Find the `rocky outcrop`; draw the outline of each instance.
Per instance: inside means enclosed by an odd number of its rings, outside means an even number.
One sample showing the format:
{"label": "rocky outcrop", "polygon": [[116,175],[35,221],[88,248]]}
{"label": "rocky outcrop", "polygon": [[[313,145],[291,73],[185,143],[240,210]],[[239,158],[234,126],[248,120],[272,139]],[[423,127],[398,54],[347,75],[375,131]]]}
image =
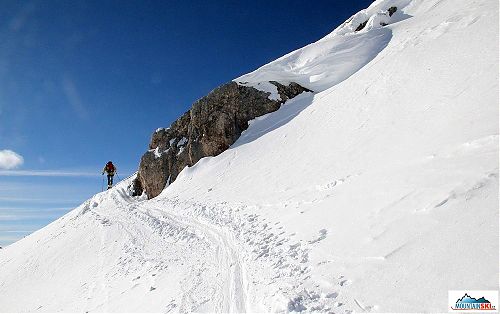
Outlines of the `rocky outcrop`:
{"label": "rocky outcrop", "polygon": [[180,172],[187,166],[191,166],[204,157],[218,155],[230,147],[248,127],[248,121],[260,116],[277,110],[287,100],[309,90],[295,83],[284,85],[277,82],[268,82],[276,87],[279,97],[271,97],[270,93],[259,90],[244,83],[229,82],[217,88],[204,97],[195,102],[190,110],[173,123],[169,128],[159,129],[153,134],[148,151],[142,156],[137,177],[134,182],[133,190],[135,195],[140,195],[145,191],[149,199],[155,197],[169,184],[174,181]]}
{"label": "rocky outcrop", "polygon": [[388,11],[389,16],[392,17],[393,14],[397,11],[397,7],[393,6],[389,8]]}
{"label": "rocky outcrop", "polygon": [[379,12],[371,17],[370,19],[368,19],[358,25],[358,27],[354,30],[357,32],[363,30],[372,18],[372,23],[376,21],[380,26],[385,26],[389,24],[388,22],[388,18],[392,17],[393,14],[397,11],[397,7],[393,6],[386,11],[383,11]]}
{"label": "rocky outcrop", "polygon": [[360,23],[356,29],[354,30],[357,32],[362,30],[366,25],[368,21],[368,20],[363,21],[365,22]]}

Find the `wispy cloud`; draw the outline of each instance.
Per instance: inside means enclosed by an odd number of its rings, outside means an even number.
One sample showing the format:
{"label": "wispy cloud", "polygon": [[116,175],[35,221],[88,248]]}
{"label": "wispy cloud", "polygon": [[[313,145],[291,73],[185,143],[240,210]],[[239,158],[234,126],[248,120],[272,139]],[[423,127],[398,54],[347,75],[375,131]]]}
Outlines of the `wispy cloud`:
{"label": "wispy cloud", "polygon": [[0,236],[1,234],[10,233],[15,233],[12,231],[21,231],[23,230],[28,232],[32,232],[41,229],[49,223],[45,221],[42,222],[38,221],[23,222],[21,221],[17,221],[15,222],[6,223],[4,222],[0,222]]}
{"label": "wispy cloud", "polygon": [[50,198],[23,197],[22,197],[0,196],[0,201],[17,202],[34,202],[46,204],[75,204],[80,202],[78,201],[66,199]]}
{"label": "wispy cloud", "polygon": [[52,170],[0,170],[0,176],[27,176],[50,177],[95,177],[99,175],[99,173],[89,172],[68,171]]}
{"label": "wispy cloud", "polygon": [[0,222],[24,221],[42,220],[44,221],[57,219],[63,215],[55,213],[50,214],[44,213],[40,213],[38,214],[29,214],[31,215],[23,214],[0,214]]}
{"label": "wispy cloud", "polygon": [[25,221],[40,220],[52,220],[60,217],[71,210],[71,208],[48,208],[36,209],[32,208],[28,209],[24,209],[4,207],[0,207],[0,222],[5,221]]}
{"label": "wispy cloud", "polygon": [[64,77],[62,83],[62,87],[65,95],[69,103],[80,119],[84,120],[88,118],[88,113],[82,101],[79,93],[73,81],[69,77]]}
{"label": "wispy cloud", "polygon": [[0,232],[0,247],[3,247],[15,242],[23,238],[23,235],[21,234],[13,235],[15,234],[10,234],[2,235]]}
{"label": "wispy cloud", "polygon": [[4,246],[12,243],[40,229],[59,218],[71,210],[70,208],[49,208],[37,209],[33,208],[13,209],[9,209],[9,207],[0,207],[0,246]]}
{"label": "wispy cloud", "polygon": [[31,1],[30,1],[25,3],[25,4],[17,14],[10,20],[9,25],[9,29],[14,32],[16,32],[20,30],[26,23],[26,22],[30,16],[35,10],[35,3]]}
{"label": "wispy cloud", "polygon": [[5,149],[6,150],[0,150],[0,169],[14,169],[18,167],[24,163],[24,158],[20,155],[15,152],[14,151]]}
{"label": "wispy cloud", "polygon": [[37,212],[63,212],[71,210],[73,208],[67,207],[59,207],[51,208],[53,207],[45,208],[27,208],[21,207],[23,208],[9,207],[0,207],[0,212],[7,212],[5,211],[12,212],[28,213]]}

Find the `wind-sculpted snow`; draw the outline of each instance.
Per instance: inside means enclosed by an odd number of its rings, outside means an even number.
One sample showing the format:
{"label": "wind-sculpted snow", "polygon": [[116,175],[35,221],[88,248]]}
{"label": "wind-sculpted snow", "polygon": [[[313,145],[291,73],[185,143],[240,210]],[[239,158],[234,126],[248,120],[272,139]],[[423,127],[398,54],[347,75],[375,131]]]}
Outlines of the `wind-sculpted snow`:
{"label": "wind-sculpted snow", "polygon": [[364,66],[386,47],[392,36],[390,28],[382,28],[371,31],[347,36],[337,36],[327,40],[318,41],[264,66],[253,72],[240,77],[234,80],[239,83],[247,83],[251,86],[258,88],[257,83],[272,80],[280,82],[295,82],[316,92],[322,91],[335,85],[351,76]]}
{"label": "wind-sculpted snow", "polygon": [[[244,84],[263,90],[259,85],[266,81],[295,82],[316,92],[321,92],[345,80],[371,61],[387,46],[392,36],[392,29],[384,26],[404,20],[411,16],[403,12],[410,0],[400,1],[377,1],[368,8],[357,13],[330,34],[314,43],[290,53],[250,73],[234,80],[240,84]],[[398,10],[390,17],[388,10],[392,6]],[[361,24],[368,24],[360,31],[355,31]]]}
{"label": "wind-sculpted snow", "polygon": [[[329,40],[364,50],[361,42],[378,48],[386,33],[391,39],[355,73],[321,92],[302,94],[284,103],[279,110],[254,119],[231,147],[216,157],[206,157],[180,172],[177,179],[152,200],[129,196],[130,178],[109,191],[98,194],[53,224],[0,251],[0,311],[147,312],[299,312],[351,313],[356,312],[447,312],[448,290],[469,289],[498,290],[498,2],[485,0],[474,2],[443,0],[416,1],[380,0],[335,30],[313,57],[313,47],[286,56],[248,76],[302,75],[298,67],[287,73],[283,60],[303,61],[304,79],[320,74],[322,68],[333,69],[336,49]],[[394,5],[399,12],[389,25],[371,28],[370,23],[356,33],[357,24]],[[331,73],[316,82],[335,82],[341,77]]]}

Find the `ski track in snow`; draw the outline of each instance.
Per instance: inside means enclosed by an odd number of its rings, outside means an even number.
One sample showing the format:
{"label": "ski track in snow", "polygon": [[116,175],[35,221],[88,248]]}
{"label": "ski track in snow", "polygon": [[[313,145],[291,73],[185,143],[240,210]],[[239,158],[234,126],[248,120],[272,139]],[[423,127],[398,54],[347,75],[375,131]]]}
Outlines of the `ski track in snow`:
{"label": "ski track in snow", "polygon": [[[292,241],[293,235],[287,235],[278,221],[273,224],[252,213],[253,207],[241,204],[230,204],[225,202],[210,205],[198,203],[190,203],[185,200],[171,199],[167,198],[157,202],[163,206],[154,205],[156,214],[172,218],[171,210],[180,212],[179,216],[175,217],[175,221],[185,223],[194,228],[203,232],[216,240],[211,242],[220,244],[220,250],[224,252],[224,257],[219,264],[225,265],[221,271],[230,273],[225,282],[231,287],[222,290],[229,291],[226,295],[236,302],[229,310],[238,312],[242,309],[261,311],[301,311],[305,309],[310,309],[316,311],[329,311],[333,308],[341,306],[335,300],[339,293],[337,289],[324,291],[317,288],[310,288],[308,284],[310,280],[310,266],[308,253],[311,246],[325,239],[327,235],[327,230],[321,229],[317,237],[308,241]],[[337,287],[345,287],[349,280],[345,279],[337,281]],[[168,214],[159,208],[169,208]],[[248,303],[246,307],[241,306],[244,302]],[[228,256],[231,263],[226,262]]]}
{"label": "ski track in snow", "polygon": [[[193,218],[180,217],[162,210],[156,205],[152,206],[147,204],[135,203],[127,196],[128,204],[119,207],[123,209],[127,208],[128,214],[125,218],[135,220],[138,226],[145,224],[150,227],[149,240],[143,239],[136,234],[128,233],[130,243],[139,244],[145,241],[152,241],[158,246],[169,246],[172,242],[181,242],[189,248],[206,246],[206,256],[196,256],[191,261],[187,259],[189,273],[196,275],[194,279],[187,277],[182,280],[182,293],[179,299],[169,303],[165,308],[175,311],[187,312],[198,311],[209,302],[213,302],[213,308],[207,308],[217,312],[246,312],[246,300],[244,282],[241,263],[236,249],[224,233],[215,228],[197,221]],[[135,255],[139,255],[140,260],[147,261],[148,267],[159,270],[168,265],[173,264],[171,259],[153,259],[144,252],[135,247],[132,251]],[[207,273],[207,266],[212,266],[215,278],[203,278],[203,273]],[[130,225],[130,221],[123,222],[123,229]],[[120,221],[119,217],[114,217],[113,220]],[[151,284],[152,291],[157,289]],[[185,254],[190,254],[187,248]]]}
{"label": "ski track in snow", "polygon": [[[218,312],[279,311],[300,311],[306,309],[317,311],[327,311],[344,305],[336,300],[339,295],[339,289],[325,290],[310,287],[310,266],[308,253],[311,247],[327,237],[327,229],[319,230],[317,237],[307,241],[293,241],[293,235],[287,234],[279,222],[271,223],[251,212],[256,208],[241,204],[231,204],[224,202],[210,205],[171,198],[166,198],[159,200],[139,201],[127,195],[124,184],[118,186],[86,202],[80,211],[65,224],[72,228],[86,228],[90,219],[98,224],[99,251],[95,259],[96,266],[91,281],[82,285],[85,305],[70,310],[97,312],[107,311],[124,296],[140,289],[144,291],[143,302],[147,303],[150,294],[160,294],[156,311],[171,312],[211,311]],[[161,294],[167,287],[164,282],[157,282],[157,278],[168,279],[177,265],[184,272],[179,278],[179,290],[176,296],[162,299]],[[346,287],[347,278],[337,281],[337,288]],[[128,283],[118,289],[120,278],[127,278]],[[100,199],[112,200],[112,211],[109,204],[100,204]],[[124,243],[122,247],[112,245],[119,238]],[[117,263],[113,263],[111,256],[119,256]],[[44,310],[51,309],[46,304]]]}
{"label": "ski track in snow", "polygon": [[[113,274],[105,271],[110,268],[104,266],[106,258],[106,247],[110,245],[106,229],[111,221],[119,226],[119,230],[123,233],[125,245],[116,272],[126,276],[130,274],[134,282],[129,289],[135,289],[142,278],[148,277],[153,278],[158,276],[171,265],[180,261],[180,256],[173,258],[167,254],[150,254],[147,249],[170,247],[174,243],[180,243],[184,247],[185,259],[180,262],[188,271],[187,276],[181,280],[182,292],[179,298],[168,302],[161,310],[188,312],[202,310],[205,303],[212,302],[213,306],[206,309],[218,312],[246,312],[246,297],[244,271],[237,249],[233,246],[229,236],[218,229],[189,217],[180,217],[161,209],[158,204],[150,205],[146,202],[135,202],[116,187],[111,193],[115,208],[112,213],[99,212],[99,204],[93,201],[93,209],[83,209],[82,214],[99,221],[102,227],[100,231],[101,237],[100,249],[97,259],[98,269],[87,292],[87,301],[98,295],[105,295],[104,301],[87,311],[106,311],[109,302],[106,285],[113,281]],[[204,247],[205,256],[189,256],[190,253],[198,252]],[[151,292],[159,289],[151,279],[148,283]],[[211,278],[202,278],[204,273],[209,275],[214,274]],[[145,243],[155,244],[148,247]],[[85,218],[77,215],[76,219]],[[142,226],[148,226],[146,231]],[[207,267],[213,268],[207,272]],[[196,278],[190,278],[194,273]]]}

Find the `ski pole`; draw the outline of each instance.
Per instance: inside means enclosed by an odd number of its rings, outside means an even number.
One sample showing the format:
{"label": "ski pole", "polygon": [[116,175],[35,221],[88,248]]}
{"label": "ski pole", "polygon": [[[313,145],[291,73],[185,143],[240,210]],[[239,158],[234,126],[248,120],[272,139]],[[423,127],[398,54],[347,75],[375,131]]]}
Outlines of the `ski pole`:
{"label": "ski pole", "polygon": [[104,180],[104,176],[102,175],[101,190],[101,192],[103,192]]}

